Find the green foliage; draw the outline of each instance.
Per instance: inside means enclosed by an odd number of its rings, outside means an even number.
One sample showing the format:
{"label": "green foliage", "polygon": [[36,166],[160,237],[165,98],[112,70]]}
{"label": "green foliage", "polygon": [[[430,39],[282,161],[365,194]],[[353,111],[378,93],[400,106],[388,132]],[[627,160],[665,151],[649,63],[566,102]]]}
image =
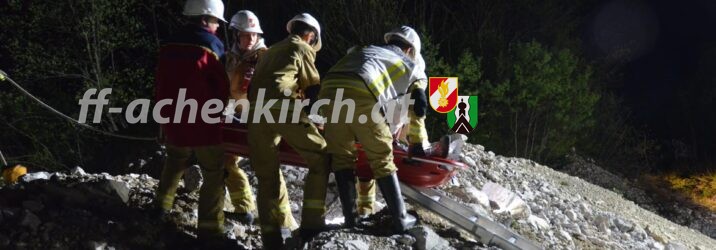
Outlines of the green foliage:
{"label": "green foliage", "polygon": [[[430,76],[455,76],[459,77],[459,95],[479,95],[479,83],[482,78],[482,62],[481,58],[475,57],[469,50],[465,50],[460,56],[456,65],[449,65],[439,54],[438,48],[440,44],[433,44],[431,36],[426,34],[421,37],[424,48],[422,54],[428,66],[426,73]],[[429,108],[426,120],[426,125],[429,135],[432,140],[436,140],[441,136],[449,133],[448,126],[445,117],[446,115],[435,112],[432,108]],[[469,138],[472,143],[479,143],[473,138]]]}
{"label": "green foliage", "polygon": [[696,204],[706,207],[713,211],[716,211],[716,174],[712,171],[706,171],[706,172],[699,174],[682,175],[674,173],[666,173],[653,177],[651,177],[664,182],[667,186],[689,199]]}
{"label": "green foliage", "polygon": [[457,69],[455,74],[461,77],[459,78],[460,86],[460,93],[466,93],[470,95],[474,95],[478,94],[478,82],[483,78],[481,68],[482,64],[481,59],[474,56],[470,51],[466,50],[461,55],[458,60],[458,64],[456,67]]}
{"label": "green foliage", "polygon": [[642,172],[646,172],[660,160],[658,157],[662,147],[651,137],[646,129],[631,126],[630,120],[632,116],[624,107],[619,98],[612,94],[602,91],[602,95],[595,109],[594,118],[598,125],[584,130],[586,136],[578,142],[576,146],[580,151],[581,154],[587,155],[595,159],[599,160],[602,165],[607,166],[619,166],[618,171],[629,176],[639,176]]}
{"label": "green foliage", "polygon": [[[136,0],[124,1],[113,0],[101,1],[80,0],[67,2],[57,1],[10,1],[8,6],[0,10],[0,27],[13,27],[0,34],[0,50],[13,64],[5,69],[13,79],[19,82],[31,92],[71,117],[78,117],[79,110],[77,101],[88,88],[113,88],[110,106],[123,106],[137,98],[151,98],[155,58],[158,45],[158,35],[150,29],[153,24],[164,23],[154,19],[154,8],[160,7],[157,3]],[[0,129],[7,131],[0,136],[0,141],[13,143],[3,143],[4,149],[14,159],[35,167],[53,169],[71,164],[84,164],[93,158],[101,147],[92,146],[110,143],[109,139],[85,130],[79,130],[69,123],[57,117],[13,89],[0,93]],[[124,128],[119,119],[106,112],[102,124],[114,130]]]}
{"label": "green foliage", "polygon": [[[595,111],[600,94],[590,86],[591,68],[568,50],[553,51],[536,42],[512,44],[509,50],[494,60],[499,76],[492,81],[484,78],[482,58],[473,55],[468,49],[463,52],[454,66],[448,66],[431,48],[430,38],[426,37],[427,50],[425,55],[428,62],[430,75],[441,76],[460,76],[459,95],[478,95],[480,99],[480,124],[469,138],[469,142],[485,144],[490,148],[504,154],[526,157],[539,161],[551,162],[559,159],[579,142],[589,138],[584,132],[594,127],[596,118]],[[444,115],[431,111],[427,123],[433,139],[447,132]]]}
{"label": "green foliage", "polygon": [[[512,17],[507,12],[516,12],[546,21],[564,12],[574,13],[586,5],[573,5],[557,8],[559,1],[550,1],[551,11],[541,11],[517,8],[509,4],[481,2],[472,4],[437,2],[408,4],[404,1],[393,1],[389,3],[374,1],[332,1],[309,4],[309,8],[316,13],[321,13],[320,20],[324,25],[326,45],[322,56],[337,60],[353,45],[381,42],[383,33],[398,25],[407,24],[417,28],[423,44],[422,54],[425,59],[429,76],[458,76],[460,80],[460,95],[480,95],[481,120],[477,130],[470,138],[470,142],[485,144],[492,149],[503,154],[531,157],[537,160],[552,161],[562,156],[579,141],[585,138],[584,131],[594,125],[594,109],[599,96],[589,85],[591,78],[591,69],[575,54],[567,50],[550,50],[537,43],[508,43],[516,37],[523,36],[533,32],[524,28],[528,25],[509,21]],[[575,29],[578,18],[573,16],[559,19],[564,22],[560,29],[544,29],[555,43],[576,47],[568,34]],[[430,110],[426,124],[430,137],[434,139],[449,132],[444,115]],[[496,17],[497,23],[487,19],[482,22],[455,22],[439,17],[472,15],[485,18],[486,13]],[[445,50],[445,46],[458,45],[460,52],[453,58]],[[475,55],[474,51],[485,51],[487,55],[493,55],[486,61]],[[445,11],[438,15],[430,15],[431,7]]]}
{"label": "green foliage", "polygon": [[[653,141],[629,126],[628,113],[622,111],[620,101],[604,88],[592,86],[603,82],[602,72],[592,75],[592,68],[579,52],[581,43],[577,29],[583,25],[586,14],[598,1],[534,0],[481,1],[467,0],[443,1],[393,1],[361,0],[295,1],[226,1],[227,18],[239,9],[252,9],[258,13],[267,38],[282,39],[285,33],[285,23],[291,16],[304,11],[314,14],[322,25],[324,47],[318,55],[318,63],[323,73],[352,46],[381,42],[386,31],[401,25],[411,25],[420,33],[429,76],[459,76],[461,95],[478,95],[480,99],[480,122],[469,142],[483,144],[500,154],[522,156],[549,163],[557,160],[574,146],[598,159],[626,159],[625,155],[636,152],[647,157],[655,151]],[[111,106],[121,106],[136,98],[151,98],[153,82],[152,77],[159,38],[171,33],[179,24],[182,2],[119,0],[24,1],[12,0],[0,9],[0,25],[6,29],[0,35],[0,67],[38,96],[66,114],[77,118],[77,101],[88,88],[112,87]],[[14,90],[3,87],[0,93],[0,147],[14,160],[53,169],[100,160],[113,161],[121,156],[102,159],[99,152],[115,145],[126,145],[74,127],[47,112]],[[432,140],[448,132],[445,115],[430,110],[426,123]],[[101,126],[124,130],[122,120],[106,115]],[[125,134],[154,134],[155,128],[135,129]]]}
{"label": "green foliage", "polygon": [[552,161],[562,156],[581,139],[584,139],[584,131],[594,125],[593,111],[600,95],[590,88],[591,69],[572,53],[567,50],[553,51],[534,41],[527,43],[519,43],[513,44],[505,57],[499,57],[497,63],[502,80],[485,85],[481,110],[485,110],[482,129],[489,133],[479,133],[489,139],[489,143],[500,150],[539,161]]}

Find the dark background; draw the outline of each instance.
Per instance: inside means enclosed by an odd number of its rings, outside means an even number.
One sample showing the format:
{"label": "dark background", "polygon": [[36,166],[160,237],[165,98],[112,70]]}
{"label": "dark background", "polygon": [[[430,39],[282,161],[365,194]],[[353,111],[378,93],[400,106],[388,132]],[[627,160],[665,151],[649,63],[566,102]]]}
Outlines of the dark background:
{"label": "dark background", "polygon": [[[226,19],[242,8],[252,10],[259,16],[267,44],[278,42],[286,36],[285,24],[295,13],[310,12],[322,23],[324,49],[318,53],[317,65],[322,74],[353,45],[380,42],[384,32],[403,24],[416,28],[422,37],[429,75],[450,75],[460,77],[460,95],[478,95],[480,99],[480,123],[469,139],[501,154],[525,157],[556,166],[565,162],[565,155],[574,152],[594,159],[606,167],[632,176],[648,171],[674,170],[686,173],[712,170],[715,146],[716,45],[715,40],[716,4],[712,1],[621,1],[516,0],[498,1],[248,1],[226,0]],[[119,0],[89,1],[5,1],[0,2],[0,68],[33,93],[66,114],[77,118],[79,97],[90,87],[113,87],[112,106],[124,106],[136,98],[152,98],[153,75],[159,41],[182,26],[181,10],[183,2]],[[138,142],[109,138],[81,129],[55,117],[5,83],[0,88],[0,149],[12,160],[39,169],[61,169],[81,165],[90,170],[117,173],[137,170],[138,159],[153,159],[159,149],[155,142]],[[121,117],[107,115],[98,127],[121,134],[156,136],[156,124],[124,125]],[[448,132],[444,115],[429,113],[428,128],[433,139]],[[219,36],[226,41],[223,25]]]}

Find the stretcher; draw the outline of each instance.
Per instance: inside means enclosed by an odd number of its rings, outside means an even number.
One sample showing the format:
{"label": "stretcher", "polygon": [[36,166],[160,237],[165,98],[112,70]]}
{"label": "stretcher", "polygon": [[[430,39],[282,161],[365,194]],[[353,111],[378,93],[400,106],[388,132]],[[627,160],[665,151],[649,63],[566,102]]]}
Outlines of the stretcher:
{"label": "stretcher", "polygon": [[[412,186],[427,188],[438,186],[444,184],[457,174],[457,170],[466,169],[466,165],[457,160],[462,143],[460,140],[453,140],[450,144],[448,155],[450,157],[429,156],[423,157],[410,157],[407,152],[407,146],[398,142],[394,143],[394,151],[393,149],[394,162],[398,169],[397,174],[400,181]],[[228,153],[248,157],[250,150],[248,143],[248,130],[245,123],[226,123],[223,128],[223,136],[225,149]],[[307,167],[306,163],[298,153],[292,149],[289,145],[282,141],[279,146],[279,158],[281,163],[284,164],[302,167]],[[362,147],[359,143],[355,145],[357,149],[356,175],[361,178],[372,178],[372,172]]]}
{"label": "stretcher", "polygon": [[[456,135],[442,137],[440,142],[432,146],[441,145],[445,150],[439,150],[440,156],[412,157],[407,154],[408,149],[406,145],[396,142],[393,151],[394,161],[398,169],[397,174],[401,184],[401,193],[407,198],[415,202],[421,206],[441,216],[472,235],[483,244],[490,246],[497,246],[503,249],[516,250],[538,250],[543,248],[534,242],[477,213],[469,207],[451,199],[444,194],[438,192],[431,188],[444,184],[457,174],[457,170],[466,169],[466,165],[458,161],[461,149],[465,140],[464,136]],[[248,156],[250,150],[247,142],[248,129],[244,123],[230,123],[223,126],[223,134],[225,146],[228,153]],[[281,163],[294,166],[307,167],[305,162],[286,142],[280,142],[279,149],[279,158]],[[360,144],[356,144],[357,153],[356,168],[356,176],[363,178],[372,178],[372,173],[365,154]]]}

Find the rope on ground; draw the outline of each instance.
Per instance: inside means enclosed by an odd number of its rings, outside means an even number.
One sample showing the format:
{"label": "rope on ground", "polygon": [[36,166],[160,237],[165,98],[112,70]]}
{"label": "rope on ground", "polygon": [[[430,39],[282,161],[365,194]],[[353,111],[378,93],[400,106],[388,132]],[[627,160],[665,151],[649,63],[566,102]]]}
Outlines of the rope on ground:
{"label": "rope on ground", "polygon": [[0,70],[0,81],[4,81],[6,80],[12,85],[22,92],[25,95],[50,111],[55,114],[70,121],[75,124],[82,128],[90,130],[100,134],[112,137],[125,139],[129,140],[148,141],[155,141],[158,139],[155,137],[141,137],[122,135],[113,133],[99,129],[84,123],[82,123],[75,119],[66,115],[50,106],[29,92],[20,85],[10,78],[4,71]]}
{"label": "rope on ground", "polygon": [[5,158],[1,150],[0,152],[0,157],[2,160],[3,166],[7,166],[8,164],[8,163]]}

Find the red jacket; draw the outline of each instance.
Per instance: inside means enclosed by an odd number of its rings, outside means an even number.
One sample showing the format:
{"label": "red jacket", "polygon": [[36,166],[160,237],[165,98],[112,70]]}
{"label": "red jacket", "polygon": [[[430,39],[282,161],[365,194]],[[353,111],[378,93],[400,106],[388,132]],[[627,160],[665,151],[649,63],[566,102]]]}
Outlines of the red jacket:
{"label": "red jacket", "polygon": [[[182,32],[162,43],[159,53],[159,59],[155,82],[155,100],[171,99],[172,103],[163,107],[160,112],[161,116],[171,120],[168,124],[160,124],[169,145],[190,147],[222,144],[221,124],[207,124],[201,117],[201,111],[204,105],[208,100],[215,99],[226,101],[229,95],[229,81],[224,68],[220,60],[224,52],[224,47],[221,41],[214,35],[202,28],[194,26],[185,28]],[[185,100],[195,99],[197,103],[194,123],[189,123],[190,107],[185,104],[180,123],[174,123],[175,109],[181,87],[186,89]],[[217,117],[221,115],[220,111],[211,117]]]}

